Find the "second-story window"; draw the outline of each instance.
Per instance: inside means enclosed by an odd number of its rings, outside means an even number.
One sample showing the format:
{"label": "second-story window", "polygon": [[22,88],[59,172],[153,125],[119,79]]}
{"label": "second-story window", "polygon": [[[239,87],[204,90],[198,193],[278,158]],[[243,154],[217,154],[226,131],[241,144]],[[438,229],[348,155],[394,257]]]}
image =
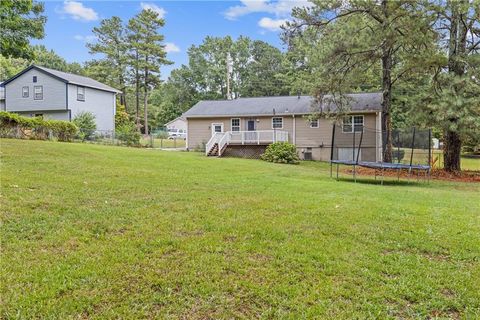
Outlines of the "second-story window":
{"label": "second-story window", "polygon": [[36,83],[37,81],[37,76],[33,76],[33,83]]}
{"label": "second-story window", "polygon": [[43,100],[43,86],[34,86],[34,100]]}
{"label": "second-story window", "polygon": [[22,98],[28,98],[29,96],[29,88],[28,86],[24,86],[23,88],[22,86]]}
{"label": "second-story window", "polygon": [[77,86],[77,100],[80,101],[85,101],[85,87]]}
{"label": "second-story window", "polygon": [[318,119],[314,119],[310,121],[310,128],[319,128],[319,121]]}

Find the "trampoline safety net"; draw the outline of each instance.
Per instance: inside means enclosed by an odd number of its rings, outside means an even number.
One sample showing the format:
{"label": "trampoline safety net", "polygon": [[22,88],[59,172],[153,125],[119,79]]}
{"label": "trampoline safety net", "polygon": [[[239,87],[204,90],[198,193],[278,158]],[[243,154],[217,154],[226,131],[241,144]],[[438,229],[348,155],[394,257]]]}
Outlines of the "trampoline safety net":
{"label": "trampoline safety net", "polygon": [[387,133],[357,123],[347,124],[334,124],[332,134],[331,163],[365,167],[376,169],[415,170],[421,170],[430,171],[431,155],[431,129],[408,128],[392,130],[389,138]]}

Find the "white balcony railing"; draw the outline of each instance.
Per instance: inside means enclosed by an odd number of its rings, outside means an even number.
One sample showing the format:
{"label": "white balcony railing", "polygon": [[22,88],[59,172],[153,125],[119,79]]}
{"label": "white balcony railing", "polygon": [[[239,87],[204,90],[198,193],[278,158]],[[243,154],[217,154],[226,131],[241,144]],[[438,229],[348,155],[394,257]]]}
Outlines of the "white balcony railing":
{"label": "white balcony railing", "polygon": [[230,136],[230,144],[261,144],[277,142],[288,142],[288,132],[280,130],[260,130],[258,131],[245,131],[227,132]]}
{"label": "white balcony railing", "polygon": [[218,146],[218,155],[220,155],[226,145],[231,144],[267,144],[275,142],[288,142],[288,132],[281,130],[260,130],[258,131],[229,131],[221,133],[219,132],[214,133],[211,138],[206,145],[206,152],[207,156],[216,143]]}

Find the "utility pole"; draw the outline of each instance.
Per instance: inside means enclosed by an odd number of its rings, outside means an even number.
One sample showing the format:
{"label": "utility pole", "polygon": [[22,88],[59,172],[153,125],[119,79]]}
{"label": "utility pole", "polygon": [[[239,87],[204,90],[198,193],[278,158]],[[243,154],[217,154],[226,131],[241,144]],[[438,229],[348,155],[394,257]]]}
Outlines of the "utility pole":
{"label": "utility pole", "polygon": [[233,62],[230,53],[227,53],[226,63],[227,67],[227,72],[226,76],[227,76],[226,82],[227,86],[227,100],[231,100],[232,99],[230,87],[230,76],[233,70]]}

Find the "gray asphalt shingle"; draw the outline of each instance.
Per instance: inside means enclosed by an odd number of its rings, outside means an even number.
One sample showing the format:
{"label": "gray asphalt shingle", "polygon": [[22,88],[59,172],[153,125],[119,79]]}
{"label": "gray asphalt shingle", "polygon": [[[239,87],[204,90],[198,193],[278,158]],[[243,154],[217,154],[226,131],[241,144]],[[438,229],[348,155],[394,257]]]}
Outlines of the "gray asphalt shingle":
{"label": "gray asphalt shingle", "polygon": [[[239,98],[232,100],[224,100],[200,101],[182,115],[186,117],[227,116],[269,115],[272,115],[275,108],[275,114],[310,114],[314,108],[314,99],[310,96],[276,96],[272,97]],[[382,93],[357,93],[346,95],[351,99],[350,106],[350,110],[355,111],[381,111]],[[335,111],[337,106],[330,104],[330,110]]]}

